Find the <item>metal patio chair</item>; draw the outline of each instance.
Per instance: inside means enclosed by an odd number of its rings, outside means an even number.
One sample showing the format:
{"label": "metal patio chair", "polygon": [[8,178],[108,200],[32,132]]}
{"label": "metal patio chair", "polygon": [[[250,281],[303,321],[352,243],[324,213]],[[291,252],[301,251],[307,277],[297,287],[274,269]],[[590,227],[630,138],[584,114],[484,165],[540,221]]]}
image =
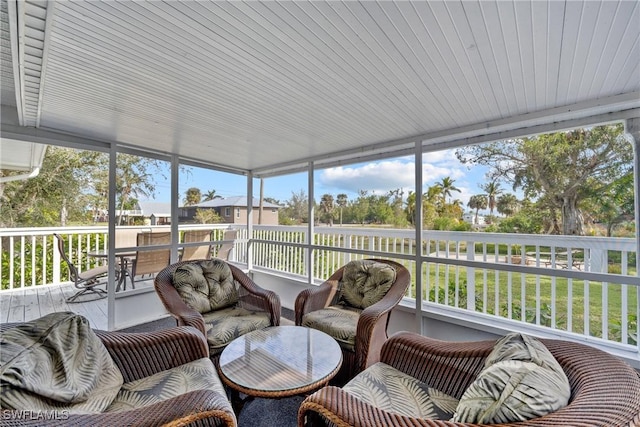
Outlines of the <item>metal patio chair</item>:
{"label": "metal patio chair", "polygon": [[[67,303],[83,302],[107,297],[107,291],[97,286],[106,285],[106,278],[109,272],[109,266],[105,265],[89,269],[81,272],[69,258],[67,254],[64,238],[58,234],[54,233],[57,243],[59,254],[68,266],[70,278],[75,287],[78,291],[70,297],[66,298]],[[94,298],[77,300],[80,296],[93,294]]]}

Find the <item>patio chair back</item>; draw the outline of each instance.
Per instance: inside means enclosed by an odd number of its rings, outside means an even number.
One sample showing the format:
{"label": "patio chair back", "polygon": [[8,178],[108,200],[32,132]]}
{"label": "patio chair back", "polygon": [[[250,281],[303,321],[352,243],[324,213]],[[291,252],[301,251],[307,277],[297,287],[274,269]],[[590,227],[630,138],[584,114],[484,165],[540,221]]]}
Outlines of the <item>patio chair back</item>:
{"label": "patio chair back", "polygon": [[[184,246],[181,260],[184,261],[200,259],[211,259],[211,244],[206,245],[194,246]],[[211,230],[188,230],[184,232],[183,243],[207,242],[211,241]]]}
{"label": "patio chair back", "polygon": [[230,257],[231,252],[234,248],[238,232],[237,230],[230,229],[224,231],[223,237],[223,241],[224,241],[217,251],[215,257],[228,261]]}
{"label": "patio chair back", "polygon": [[[169,265],[170,261],[170,248],[162,249],[144,251],[137,251],[135,259],[132,268],[132,282],[136,275],[154,274],[160,271]],[[142,232],[137,234],[137,246],[144,246],[167,245],[171,243],[171,232]]]}

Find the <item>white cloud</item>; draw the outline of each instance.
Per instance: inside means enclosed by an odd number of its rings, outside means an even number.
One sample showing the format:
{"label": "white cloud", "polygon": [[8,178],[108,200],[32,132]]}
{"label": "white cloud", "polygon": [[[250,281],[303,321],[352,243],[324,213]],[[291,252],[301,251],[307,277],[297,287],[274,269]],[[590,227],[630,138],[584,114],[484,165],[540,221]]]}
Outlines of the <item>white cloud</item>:
{"label": "white cloud", "polygon": [[[319,174],[318,183],[323,188],[319,192],[338,193],[342,192],[355,194],[360,190],[366,190],[370,193],[383,194],[399,188],[404,190],[405,195],[414,190],[414,166],[413,157],[404,158],[374,162],[362,165],[344,166],[326,169]],[[467,168],[458,161],[453,150],[447,150],[433,153],[425,153],[423,157],[423,188],[433,185],[446,176],[458,181],[456,186],[470,174]],[[466,190],[460,197],[455,193],[456,198],[460,198],[466,203],[469,194],[476,194],[471,188]]]}

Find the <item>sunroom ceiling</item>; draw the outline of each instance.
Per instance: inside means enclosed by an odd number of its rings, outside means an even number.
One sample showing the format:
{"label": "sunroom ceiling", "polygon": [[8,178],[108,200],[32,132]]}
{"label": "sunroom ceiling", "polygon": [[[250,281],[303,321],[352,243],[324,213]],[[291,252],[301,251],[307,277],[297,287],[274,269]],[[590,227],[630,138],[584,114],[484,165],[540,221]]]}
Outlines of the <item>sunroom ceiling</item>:
{"label": "sunroom ceiling", "polygon": [[[408,149],[415,136],[427,144],[601,114],[640,108],[640,3],[636,1],[530,1],[330,2],[110,1],[82,1],[20,1],[8,17],[18,36],[12,59],[23,65],[16,89],[21,124],[87,138],[180,155],[186,158],[259,173],[295,168],[309,160],[335,157],[344,161],[396,149]],[[40,69],[32,69],[40,54]]]}

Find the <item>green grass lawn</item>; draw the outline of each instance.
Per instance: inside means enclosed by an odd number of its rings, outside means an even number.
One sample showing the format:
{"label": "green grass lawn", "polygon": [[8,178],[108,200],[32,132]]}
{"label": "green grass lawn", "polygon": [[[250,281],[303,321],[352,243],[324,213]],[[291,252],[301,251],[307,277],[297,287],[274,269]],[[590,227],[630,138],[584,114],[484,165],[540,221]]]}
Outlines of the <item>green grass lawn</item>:
{"label": "green grass lawn", "polygon": [[[579,280],[502,271],[475,269],[475,311],[523,321],[522,306],[524,292],[524,320],[529,323],[538,324],[583,334],[585,330],[585,319],[588,315],[588,335],[606,338],[620,342],[623,305],[626,305],[627,313],[625,320],[634,344],[637,337],[637,312],[638,300],[635,286]],[[423,299],[452,306],[467,307],[467,280],[468,268],[462,267],[429,264],[423,272]],[[607,320],[607,335],[603,336],[604,316]],[[603,314],[603,304],[606,300],[607,311]],[[555,295],[555,313],[551,312]],[[588,294],[588,304],[584,303]]]}

